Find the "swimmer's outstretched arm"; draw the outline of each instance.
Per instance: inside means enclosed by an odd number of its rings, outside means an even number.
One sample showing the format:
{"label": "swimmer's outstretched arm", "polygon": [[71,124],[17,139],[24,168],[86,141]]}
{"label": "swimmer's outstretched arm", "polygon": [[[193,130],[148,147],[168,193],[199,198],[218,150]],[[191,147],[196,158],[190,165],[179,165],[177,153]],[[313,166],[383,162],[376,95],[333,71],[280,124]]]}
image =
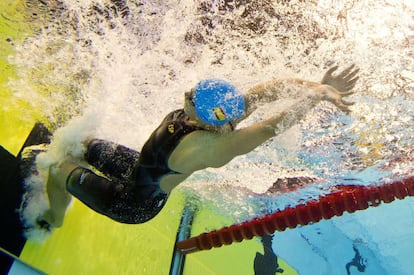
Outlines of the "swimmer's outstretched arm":
{"label": "swimmer's outstretched arm", "polygon": [[[279,114],[271,118],[247,127],[225,134],[219,134],[209,133],[210,137],[204,134],[204,140],[196,140],[196,144],[208,144],[208,150],[204,150],[197,152],[198,158],[203,160],[204,164],[208,167],[220,167],[231,161],[234,157],[248,153],[269,139],[284,132],[305,117],[307,113],[321,101],[327,101],[331,102],[344,112],[350,112],[349,107],[352,103],[343,101],[343,98],[352,94],[348,89],[343,92],[339,91],[330,85],[322,84],[312,84],[307,87],[311,90],[305,93],[305,95],[286,111]],[[326,77],[338,83],[343,83],[348,82],[343,77],[336,79],[332,75],[332,71],[328,71]],[[346,87],[353,87],[354,83]]]}
{"label": "swimmer's outstretched arm", "polygon": [[314,107],[319,103],[321,99],[317,97],[310,97],[299,101],[288,110],[277,115],[271,118],[255,124],[232,132],[211,137],[210,140],[204,140],[202,144],[209,144],[209,149],[202,152],[199,156],[208,167],[219,167],[223,166],[232,160],[234,157],[246,154],[273,137],[282,133],[297,123]]}
{"label": "swimmer's outstretched arm", "polygon": [[278,114],[271,118],[247,127],[227,133],[217,133],[206,131],[195,131],[184,138],[180,143],[176,150],[178,153],[173,152],[169,164],[174,170],[179,171],[184,174],[189,175],[195,171],[211,167],[220,167],[231,161],[234,157],[248,153],[269,139],[282,133],[297,123],[314,107],[321,101],[325,100],[331,102],[344,112],[350,112],[349,107],[353,103],[344,101],[343,98],[352,94],[351,90],[356,83],[358,70],[351,66],[337,76],[332,75],[336,68],[336,66],[327,71],[321,83],[312,82],[297,79],[293,79],[284,81],[273,81],[259,85],[251,89],[247,95],[247,112],[246,116],[253,112],[258,103],[276,100],[290,94],[294,98],[298,98],[297,103],[292,106],[286,111]]}
{"label": "swimmer's outstretched arm", "polygon": [[[305,95],[306,97],[310,93],[318,91],[321,85],[328,85],[334,88],[343,97],[354,87],[358,79],[357,75],[360,69],[355,68],[355,65],[351,65],[336,76],[332,75],[338,68],[338,66],[334,66],[327,71],[320,83],[298,79],[274,80],[262,83],[253,87],[254,88],[249,89],[245,96],[246,102],[246,116],[250,115],[258,106],[260,104],[274,101],[282,99],[291,99],[300,98]],[[342,109],[346,111],[345,104],[339,104],[338,100],[334,101],[332,97],[330,101]]]}

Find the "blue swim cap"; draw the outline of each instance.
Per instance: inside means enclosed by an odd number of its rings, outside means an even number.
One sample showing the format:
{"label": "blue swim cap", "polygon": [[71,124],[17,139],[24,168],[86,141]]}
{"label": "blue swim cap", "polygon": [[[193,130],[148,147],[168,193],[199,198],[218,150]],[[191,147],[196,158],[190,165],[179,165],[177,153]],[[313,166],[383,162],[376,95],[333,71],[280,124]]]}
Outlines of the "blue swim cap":
{"label": "blue swim cap", "polygon": [[243,116],[245,109],[245,103],[243,95],[239,92],[235,86],[223,80],[215,79],[208,79],[200,82],[196,85],[194,93],[194,101],[196,113],[200,119],[206,123],[216,126],[220,126],[237,119]]}

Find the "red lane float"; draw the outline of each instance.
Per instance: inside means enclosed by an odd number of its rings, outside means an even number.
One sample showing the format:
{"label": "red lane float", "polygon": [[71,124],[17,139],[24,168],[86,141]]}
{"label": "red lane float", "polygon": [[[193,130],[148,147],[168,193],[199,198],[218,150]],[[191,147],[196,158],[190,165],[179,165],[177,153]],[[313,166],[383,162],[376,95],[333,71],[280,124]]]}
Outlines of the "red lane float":
{"label": "red lane float", "polygon": [[245,239],[251,239],[256,236],[262,236],[268,234],[272,234],[276,231],[283,231],[287,228],[294,228],[300,225],[304,225],[317,222],[323,219],[329,219],[335,216],[341,216],[345,211],[351,213],[356,211],[378,206],[382,202],[389,203],[397,199],[402,199],[409,196],[414,196],[414,176],[412,176],[401,180],[376,186],[342,185],[333,187],[331,193],[322,195],[316,200],[312,200],[294,207],[289,207],[283,210],[258,218],[238,224],[227,227],[202,234],[177,243],[178,249],[185,254],[191,253],[202,250],[208,250],[214,247],[220,247],[223,245],[229,245],[235,242],[240,242]]}

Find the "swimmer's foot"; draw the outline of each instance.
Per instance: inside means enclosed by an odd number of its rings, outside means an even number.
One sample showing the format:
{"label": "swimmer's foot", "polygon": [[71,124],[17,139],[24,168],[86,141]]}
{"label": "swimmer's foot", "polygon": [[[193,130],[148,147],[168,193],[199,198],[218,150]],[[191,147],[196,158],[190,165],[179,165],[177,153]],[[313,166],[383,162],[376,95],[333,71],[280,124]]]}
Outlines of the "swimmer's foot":
{"label": "swimmer's foot", "polygon": [[66,183],[67,179],[73,170],[79,166],[71,162],[65,162],[60,164],[49,168],[49,174],[47,184],[47,191],[49,202],[50,207],[42,216],[38,218],[38,225],[44,224],[46,228],[49,227],[58,227],[62,226],[66,210],[70,202],[71,198],[70,194],[66,191]]}
{"label": "swimmer's foot", "polygon": [[51,232],[52,231],[52,227],[49,222],[48,222],[43,219],[39,218],[36,222],[39,228],[47,232]]}

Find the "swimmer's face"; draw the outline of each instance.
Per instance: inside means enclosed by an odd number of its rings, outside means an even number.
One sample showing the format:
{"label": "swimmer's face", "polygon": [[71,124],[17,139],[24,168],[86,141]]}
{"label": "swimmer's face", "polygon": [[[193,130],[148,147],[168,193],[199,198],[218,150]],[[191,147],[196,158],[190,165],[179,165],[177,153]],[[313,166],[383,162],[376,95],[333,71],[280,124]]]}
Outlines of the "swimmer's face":
{"label": "swimmer's face", "polygon": [[185,113],[193,120],[198,120],[198,117],[195,110],[194,95],[194,89],[193,89],[189,92],[187,92],[183,95],[185,96],[184,109]]}

